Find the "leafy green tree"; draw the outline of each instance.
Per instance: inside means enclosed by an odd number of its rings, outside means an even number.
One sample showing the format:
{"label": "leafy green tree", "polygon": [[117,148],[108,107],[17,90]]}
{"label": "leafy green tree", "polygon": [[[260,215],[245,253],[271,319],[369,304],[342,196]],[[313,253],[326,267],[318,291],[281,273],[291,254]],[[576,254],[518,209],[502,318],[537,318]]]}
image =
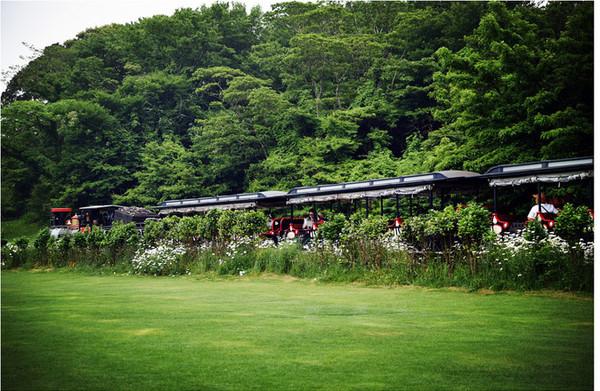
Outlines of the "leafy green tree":
{"label": "leafy green tree", "polygon": [[51,105],[50,109],[56,119],[57,133],[60,140],[60,153],[51,175],[53,184],[58,188],[54,201],[63,204],[80,206],[95,203],[111,203],[112,195],[122,192],[131,185],[131,162],[135,159],[131,156],[132,138],[103,107],[94,103],[72,100],[63,100]]}
{"label": "leafy green tree", "polygon": [[197,175],[200,169],[193,164],[190,152],[172,137],[168,136],[162,143],[154,141],[147,144],[142,151],[142,166],[140,170],[135,172],[134,176],[137,182],[136,186],[128,189],[124,194],[115,196],[115,202],[139,205],[153,205],[164,200],[197,196],[205,194]]}
{"label": "leafy green tree", "polygon": [[235,113],[227,110],[221,110],[203,120],[198,120],[193,130],[191,151],[195,164],[205,167],[202,178],[206,181],[205,190],[215,194],[220,194],[232,192],[242,192],[246,186],[245,172],[252,163],[256,163],[265,156],[255,132],[239,119]]}
{"label": "leafy green tree", "polygon": [[265,13],[234,2],[178,10],[171,16],[158,15],[123,25],[113,24],[85,30],[72,39],[35,52],[32,61],[13,75],[2,95],[2,196],[3,216],[15,217],[28,212],[43,216],[50,205],[79,206],[83,204],[112,201],[151,204],[166,198],[271,189],[286,190],[294,186],[460,168],[482,171],[497,163],[593,154],[593,4],[578,2],[552,2],[542,7],[533,3],[437,2],[291,2],[275,4]]}
{"label": "leafy green tree", "polygon": [[[18,216],[28,211],[27,202],[37,187],[52,175],[52,171],[57,162],[56,156],[59,151],[58,136],[52,112],[48,109],[48,105],[38,101],[18,101],[3,108],[1,123],[2,130],[1,141],[2,158],[1,163],[3,176],[2,181],[2,214],[5,218]],[[46,199],[41,208],[48,205],[48,195],[52,195],[52,192],[45,194]],[[39,211],[29,211],[35,213]]]}
{"label": "leafy green tree", "polygon": [[[555,58],[568,57],[570,53],[556,50],[560,41],[569,41],[566,33],[555,43],[540,35],[538,28],[518,9],[510,10],[501,3],[490,4],[490,12],[483,16],[473,35],[467,37],[468,46],[455,53],[443,48],[438,50],[437,55],[442,68],[435,76],[433,96],[440,103],[433,116],[444,125],[438,130],[432,132],[423,147],[433,150],[438,159],[433,159],[429,165],[441,168],[458,167],[479,170],[507,161],[524,161],[547,157],[555,158],[589,154],[592,150],[582,144],[592,136],[591,127],[585,112],[589,106],[586,96],[578,96],[578,105],[572,106],[570,101],[558,98],[569,89],[556,83],[555,72],[563,72],[557,67]],[[590,59],[580,55],[583,64],[578,67],[586,67]],[[581,38],[591,39],[591,35],[581,32]],[[571,51],[583,49],[566,44]],[[564,148],[564,143],[570,141],[569,148]],[[577,29],[586,29],[585,23]],[[567,23],[567,29],[572,30],[571,24]],[[587,21],[592,16],[588,10]],[[454,159],[442,158],[454,155]]]}

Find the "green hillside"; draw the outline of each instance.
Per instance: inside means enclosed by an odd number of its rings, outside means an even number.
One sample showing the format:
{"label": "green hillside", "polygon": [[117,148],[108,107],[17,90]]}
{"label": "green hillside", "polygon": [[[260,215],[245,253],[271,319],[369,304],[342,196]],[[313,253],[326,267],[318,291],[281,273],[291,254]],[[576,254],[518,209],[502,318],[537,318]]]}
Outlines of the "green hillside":
{"label": "green hillside", "polygon": [[42,216],[50,205],[67,206],[113,202],[151,206],[164,199],[267,189],[287,190],[293,186],[371,178],[451,168],[482,171],[497,163],[591,155],[593,146],[593,3],[552,3],[542,8],[526,3],[445,2],[441,3],[398,2],[298,3],[279,3],[267,12],[237,4],[222,3],[194,10],[180,9],[172,16],[157,16],[122,25],[115,24],[88,30],[67,42],[50,46],[12,78],[2,96],[2,215],[12,219],[27,212]]}

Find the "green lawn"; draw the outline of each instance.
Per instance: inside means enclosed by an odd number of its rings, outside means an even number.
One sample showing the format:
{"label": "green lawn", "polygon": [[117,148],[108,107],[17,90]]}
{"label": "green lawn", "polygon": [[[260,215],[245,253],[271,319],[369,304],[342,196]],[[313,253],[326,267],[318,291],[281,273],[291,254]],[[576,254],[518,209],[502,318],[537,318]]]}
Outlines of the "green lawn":
{"label": "green lawn", "polygon": [[245,278],[215,281],[184,277],[91,276],[73,272],[11,271],[2,273],[2,389],[192,389],[196,390],[257,389],[357,389],[457,389],[488,390],[511,389],[591,389],[593,384],[593,300],[566,295],[554,297],[519,294],[475,294],[446,289],[435,290],[411,287],[375,288],[347,285],[328,285],[279,277]]}

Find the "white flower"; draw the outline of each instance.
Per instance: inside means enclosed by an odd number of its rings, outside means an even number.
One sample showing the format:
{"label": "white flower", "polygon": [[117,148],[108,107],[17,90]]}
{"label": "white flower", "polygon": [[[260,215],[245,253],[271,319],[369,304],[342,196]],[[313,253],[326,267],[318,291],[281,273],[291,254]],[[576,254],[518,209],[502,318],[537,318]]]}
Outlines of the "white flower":
{"label": "white flower", "polygon": [[174,245],[174,242],[163,242],[152,248],[142,249],[139,250],[131,261],[134,272],[141,274],[150,274],[157,275],[164,274],[171,271],[177,264],[180,258],[186,251],[183,247]]}

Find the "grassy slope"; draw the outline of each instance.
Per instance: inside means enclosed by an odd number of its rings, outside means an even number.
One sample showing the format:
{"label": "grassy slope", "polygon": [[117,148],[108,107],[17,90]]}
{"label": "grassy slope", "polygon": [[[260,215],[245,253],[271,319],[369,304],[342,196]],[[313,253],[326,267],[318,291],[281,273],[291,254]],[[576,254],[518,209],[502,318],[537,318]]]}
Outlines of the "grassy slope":
{"label": "grassy slope", "polygon": [[1,235],[2,239],[6,240],[10,240],[15,239],[21,237],[25,237],[30,239],[34,238],[36,234],[43,226],[42,224],[38,223],[34,223],[30,222],[23,218],[15,220],[2,220],[1,225]]}
{"label": "grassy slope", "polygon": [[593,378],[593,303],[590,299],[544,297],[516,294],[485,295],[446,290],[430,290],[419,288],[372,288],[344,285],[325,285],[282,278],[241,279],[209,281],[189,278],[158,278],[127,276],[86,276],[71,272],[2,272],[2,389],[235,389],[396,389],[417,388],[440,389],[591,389]]}

